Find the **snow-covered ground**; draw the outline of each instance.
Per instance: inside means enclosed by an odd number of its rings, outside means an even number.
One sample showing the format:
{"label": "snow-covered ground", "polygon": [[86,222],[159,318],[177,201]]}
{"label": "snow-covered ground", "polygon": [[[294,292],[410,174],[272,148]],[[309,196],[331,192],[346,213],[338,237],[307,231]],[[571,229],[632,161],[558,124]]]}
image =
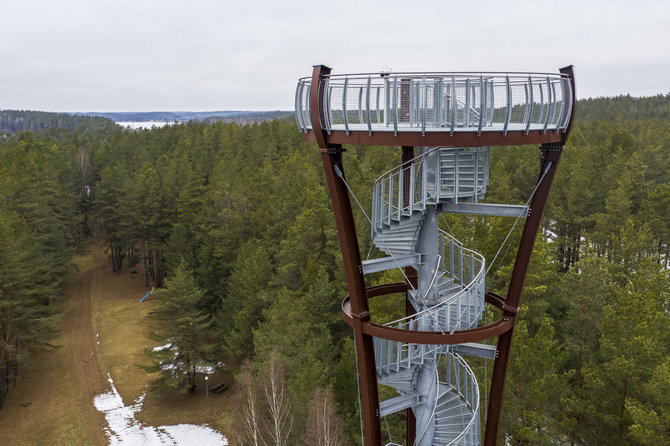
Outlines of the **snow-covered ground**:
{"label": "snow-covered ground", "polygon": [[109,392],[96,396],[93,403],[97,410],[105,414],[108,426],[104,431],[110,440],[110,445],[118,445],[127,446],[144,445],[207,446],[223,446],[228,445],[227,439],[220,433],[206,425],[183,424],[157,427],[142,425],[135,419],[135,414],[140,411],[144,400],[144,394],[131,405],[125,406],[122,399],[115,386],[112,378],[108,375],[111,388]]}
{"label": "snow-covered ground", "polygon": [[[210,365],[196,364],[195,368],[197,373],[205,374],[210,375],[214,373],[216,368],[224,367],[222,362],[219,362],[215,365]],[[174,352],[175,359],[178,355],[178,352],[175,346],[174,347],[172,343],[168,343],[163,345],[157,346],[152,349],[154,351],[161,351],[167,349],[169,349]],[[165,364],[161,364],[162,370],[174,370],[176,367],[174,363],[169,363]]]}

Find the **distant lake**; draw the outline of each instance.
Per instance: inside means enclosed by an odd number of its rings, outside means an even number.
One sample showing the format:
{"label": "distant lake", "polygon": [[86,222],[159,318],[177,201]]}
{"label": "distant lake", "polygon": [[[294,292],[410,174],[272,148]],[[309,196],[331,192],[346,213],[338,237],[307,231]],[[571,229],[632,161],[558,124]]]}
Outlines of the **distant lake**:
{"label": "distant lake", "polygon": [[157,121],[117,121],[116,124],[133,130],[138,129],[150,129],[153,127],[157,127],[159,128],[168,125],[173,125],[175,122]]}

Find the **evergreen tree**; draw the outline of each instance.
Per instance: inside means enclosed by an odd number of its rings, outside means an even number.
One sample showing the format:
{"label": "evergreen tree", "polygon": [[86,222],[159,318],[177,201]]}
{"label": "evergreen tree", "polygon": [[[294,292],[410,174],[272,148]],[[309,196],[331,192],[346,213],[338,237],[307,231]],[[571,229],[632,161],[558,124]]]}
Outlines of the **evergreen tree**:
{"label": "evergreen tree", "polygon": [[197,367],[204,364],[212,347],[206,336],[206,331],[210,324],[206,315],[198,309],[203,295],[185,261],[182,260],[171,278],[167,279],[165,288],[154,291],[158,305],[154,313],[149,316],[154,322],[151,327],[153,331],[150,336],[154,340],[161,342],[160,346],[146,352],[152,360],[152,365],[142,367],[149,372],[158,372],[158,377],[151,386],[160,392],[169,389],[175,389],[183,393],[194,390]]}

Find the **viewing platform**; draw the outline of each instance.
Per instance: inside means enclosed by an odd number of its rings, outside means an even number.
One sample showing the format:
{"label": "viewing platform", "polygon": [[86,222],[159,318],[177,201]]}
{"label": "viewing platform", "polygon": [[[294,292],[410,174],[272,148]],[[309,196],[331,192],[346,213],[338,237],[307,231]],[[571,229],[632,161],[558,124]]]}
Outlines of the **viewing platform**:
{"label": "viewing platform", "polygon": [[[313,141],[312,107],[318,107],[320,119],[319,127],[328,134],[330,143],[390,145],[431,145],[472,146],[549,143],[561,141],[560,134],[568,128],[574,103],[574,94],[569,76],[563,73],[383,73],[324,75],[317,81],[308,77],[298,80],[295,98],[296,121],[299,129]],[[317,104],[312,103],[310,92],[315,81],[319,90]]]}

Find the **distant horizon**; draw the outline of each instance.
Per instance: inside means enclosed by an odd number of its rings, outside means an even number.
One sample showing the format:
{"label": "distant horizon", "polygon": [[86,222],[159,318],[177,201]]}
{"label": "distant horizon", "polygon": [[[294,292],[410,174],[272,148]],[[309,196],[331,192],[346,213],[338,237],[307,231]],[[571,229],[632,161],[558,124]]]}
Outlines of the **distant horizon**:
{"label": "distant horizon", "polygon": [[[70,111],[22,108],[0,108],[0,111],[24,111],[54,113],[59,113],[75,115],[108,114],[167,113],[196,113],[200,114],[213,113],[251,113],[274,112],[288,112],[293,113],[295,109],[261,108],[239,109],[228,108],[212,109],[179,109],[171,110],[167,109],[137,110],[108,110]],[[653,94],[647,94],[637,95],[629,93],[625,93],[613,95],[590,96],[584,97],[577,97],[578,101],[584,100],[623,97],[629,96],[636,99],[641,99],[659,96],[670,96],[670,90],[667,92],[660,92]]]}
{"label": "distant horizon", "polygon": [[141,113],[208,113],[231,112],[247,112],[251,113],[270,112],[294,112],[294,109],[221,109],[203,110],[189,109],[171,110],[164,109],[146,110],[109,110],[99,111],[95,110],[85,111],[74,111],[52,110],[41,109],[21,108],[6,108],[2,107],[0,111],[25,111],[36,112],[89,115],[94,113],[103,114],[118,114]]}

